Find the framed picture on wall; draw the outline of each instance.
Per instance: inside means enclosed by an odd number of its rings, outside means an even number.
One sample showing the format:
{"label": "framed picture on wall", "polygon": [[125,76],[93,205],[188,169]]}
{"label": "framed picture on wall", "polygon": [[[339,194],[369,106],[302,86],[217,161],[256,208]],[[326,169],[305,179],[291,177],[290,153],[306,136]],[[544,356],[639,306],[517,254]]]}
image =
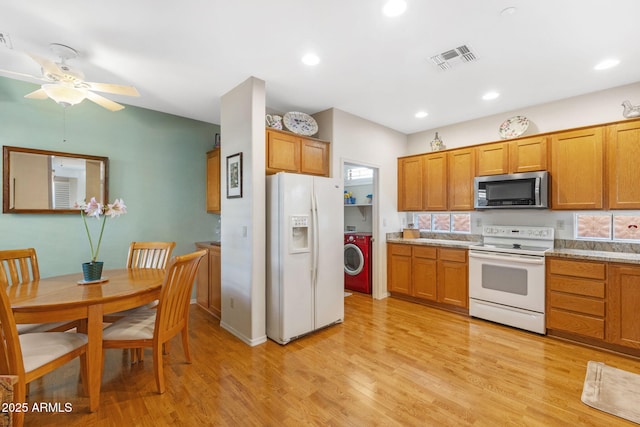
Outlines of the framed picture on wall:
{"label": "framed picture on wall", "polygon": [[233,155],[227,156],[227,198],[242,198],[242,153],[238,153]]}

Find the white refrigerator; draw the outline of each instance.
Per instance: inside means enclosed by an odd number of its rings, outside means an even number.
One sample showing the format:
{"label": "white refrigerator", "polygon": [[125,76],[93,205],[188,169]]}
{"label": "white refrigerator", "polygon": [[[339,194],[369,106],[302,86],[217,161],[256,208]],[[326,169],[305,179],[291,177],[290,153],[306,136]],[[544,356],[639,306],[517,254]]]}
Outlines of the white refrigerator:
{"label": "white refrigerator", "polygon": [[344,241],[343,220],[343,188],[340,180],[299,174],[279,173],[267,177],[267,246],[266,321],[267,337],[282,344],[321,328],[344,321],[344,272],[343,249]]}

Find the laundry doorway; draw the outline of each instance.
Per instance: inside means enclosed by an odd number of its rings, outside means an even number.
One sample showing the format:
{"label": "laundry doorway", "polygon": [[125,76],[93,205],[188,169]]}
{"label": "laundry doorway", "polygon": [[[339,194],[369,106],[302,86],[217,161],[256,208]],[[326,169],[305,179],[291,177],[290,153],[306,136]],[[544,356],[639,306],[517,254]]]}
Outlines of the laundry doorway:
{"label": "laundry doorway", "polygon": [[349,292],[353,291],[371,295],[378,281],[375,280],[377,263],[375,246],[377,230],[377,175],[378,169],[372,166],[346,160],[343,164],[344,190],[344,210],[345,244],[344,249],[345,291]]}

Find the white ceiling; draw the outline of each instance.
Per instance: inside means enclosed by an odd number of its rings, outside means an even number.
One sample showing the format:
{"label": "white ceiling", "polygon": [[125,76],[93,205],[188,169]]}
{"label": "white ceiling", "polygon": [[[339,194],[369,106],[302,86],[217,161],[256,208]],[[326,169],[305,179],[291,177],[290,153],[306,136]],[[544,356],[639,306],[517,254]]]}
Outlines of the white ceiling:
{"label": "white ceiling", "polygon": [[[40,67],[24,52],[29,52],[56,59],[47,46],[56,42],[74,47],[82,56],[68,63],[84,72],[88,81],[134,85],[141,94],[140,98],[106,95],[115,101],[218,124],[221,96],[252,75],[267,82],[267,107],[279,112],[298,111],[313,113],[335,107],[405,133],[410,133],[640,81],[640,0],[408,0],[407,13],[394,19],[381,15],[384,0],[93,0],[68,0],[61,2],[38,0],[4,0],[0,6],[0,33],[8,33],[14,49],[0,48],[0,68],[37,75]],[[428,59],[432,56],[464,44],[471,46],[479,59],[442,72]],[[621,65],[608,71],[594,71],[594,65],[607,57],[618,57]],[[299,60],[310,49],[322,58],[319,65],[310,69]],[[491,89],[502,94],[493,101],[482,101],[481,96]],[[501,15],[502,10],[513,5],[518,11],[512,15]],[[430,114],[420,120],[413,116],[420,109]],[[630,99],[635,105],[640,99]]]}

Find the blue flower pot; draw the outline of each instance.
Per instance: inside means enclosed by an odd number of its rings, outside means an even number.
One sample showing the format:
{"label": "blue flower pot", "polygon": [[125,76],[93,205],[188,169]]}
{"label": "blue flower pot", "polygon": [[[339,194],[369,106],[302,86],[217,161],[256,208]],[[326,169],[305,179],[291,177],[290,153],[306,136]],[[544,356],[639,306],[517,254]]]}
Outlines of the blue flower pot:
{"label": "blue flower pot", "polygon": [[82,268],[85,282],[100,280],[102,276],[103,262],[98,261],[94,262],[88,262],[82,264]]}

